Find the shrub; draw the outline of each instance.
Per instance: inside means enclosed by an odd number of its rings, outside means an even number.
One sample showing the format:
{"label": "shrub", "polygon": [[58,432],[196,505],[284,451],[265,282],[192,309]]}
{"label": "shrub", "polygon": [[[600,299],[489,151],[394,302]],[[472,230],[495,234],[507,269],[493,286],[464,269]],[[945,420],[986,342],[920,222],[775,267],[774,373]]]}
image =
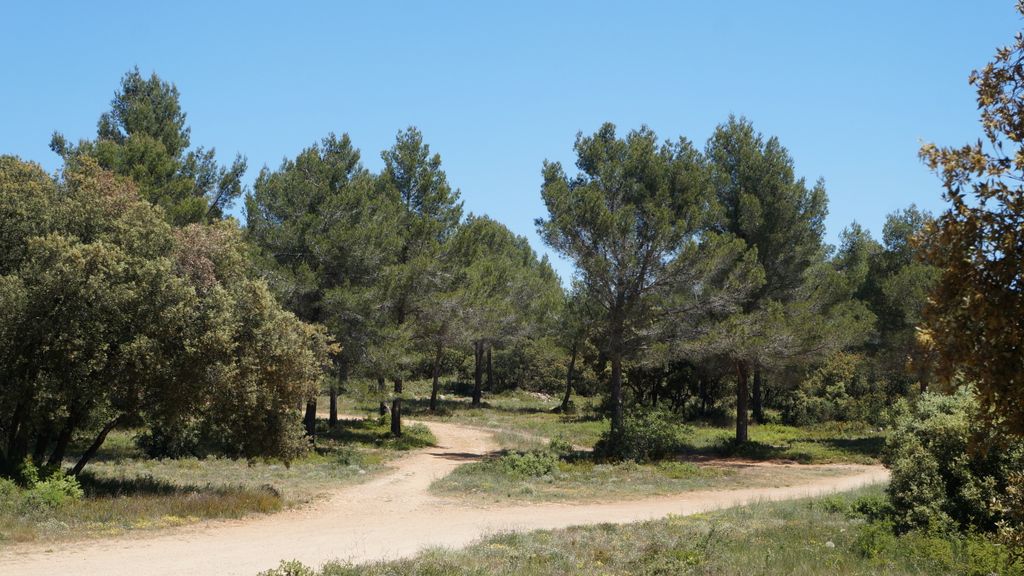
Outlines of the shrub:
{"label": "shrub", "polygon": [[963,388],[953,395],[923,394],[914,405],[903,400],[896,408],[892,432],[888,438],[883,459],[892,472],[888,493],[895,525],[901,531],[916,529],[947,531],[951,530],[993,532],[998,525],[1016,522],[1009,513],[1006,497],[1012,474],[1024,468],[1024,442],[1018,441],[1003,444],[976,426],[978,406],[970,389]]}
{"label": "shrub", "polygon": [[498,465],[503,473],[510,476],[527,477],[540,477],[552,475],[558,470],[559,458],[553,453],[546,450],[535,450],[527,452],[512,452],[504,455],[498,459]]}
{"label": "shrub", "polygon": [[674,414],[661,410],[647,410],[626,416],[621,434],[613,435],[611,431],[605,432],[595,446],[595,455],[606,458],[631,460],[642,462],[662,459],[678,452],[686,446],[686,438],[691,432],[690,428],[676,422]]}
{"label": "shrub", "polygon": [[566,366],[565,354],[559,348],[544,340],[525,339],[516,341],[510,347],[494,350],[493,355],[494,392],[519,388],[532,391],[555,393],[563,391]]}
{"label": "shrub", "polygon": [[574,454],[576,451],[573,445],[562,437],[558,436],[551,439],[549,442],[548,450],[559,457],[565,457]]}
{"label": "shrub", "polygon": [[26,493],[26,502],[29,507],[35,509],[49,509],[58,508],[70,503],[80,500],[83,496],[83,491],[76,477],[64,475],[62,471],[56,471],[45,480],[38,482]]}
{"label": "shrub", "polygon": [[836,353],[824,365],[816,370],[783,400],[782,418],[785,423],[802,426],[830,421],[861,421],[879,423],[889,402],[883,384],[873,381],[861,356],[847,353]]}

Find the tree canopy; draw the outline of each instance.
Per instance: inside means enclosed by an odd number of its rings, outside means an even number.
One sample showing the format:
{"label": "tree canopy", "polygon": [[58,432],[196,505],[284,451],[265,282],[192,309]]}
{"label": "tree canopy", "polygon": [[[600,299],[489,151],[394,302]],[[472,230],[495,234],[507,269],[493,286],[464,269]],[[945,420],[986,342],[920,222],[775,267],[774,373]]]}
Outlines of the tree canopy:
{"label": "tree canopy", "polygon": [[247,167],[246,159],[239,154],[229,167],[217,164],[215,149],[191,148],[190,129],[186,123],[186,114],[181,108],[179,90],[153,73],[147,80],[136,67],[123,76],[120,89],[115,94],[109,111],[102,114],[98,122],[96,140],[82,140],[75,146],[59,133],[52,135],[51,148],[69,163],[86,156],[94,158],[101,168],[132,179],[141,194],[152,203],[163,207],[168,221],[177,225],[215,220],[223,216],[226,208],[242,194],[241,179]]}
{"label": "tree canopy", "polygon": [[[991,63],[970,75],[970,83],[976,87],[984,139],[958,148],[927,144],[920,149],[923,161],[941,177],[948,206],[930,228],[925,244],[928,261],[940,269],[938,281],[925,315],[924,344],[937,350],[939,374],[948,381],[960,379],[977,387],[983,417],[1017,435],[1024,435],[1024,292],[1024,138],[1024,36],[1018,33],[1012,45],[1000,48]],[[1018,2],[1017,10],[1024,15],[1024,4]]]}

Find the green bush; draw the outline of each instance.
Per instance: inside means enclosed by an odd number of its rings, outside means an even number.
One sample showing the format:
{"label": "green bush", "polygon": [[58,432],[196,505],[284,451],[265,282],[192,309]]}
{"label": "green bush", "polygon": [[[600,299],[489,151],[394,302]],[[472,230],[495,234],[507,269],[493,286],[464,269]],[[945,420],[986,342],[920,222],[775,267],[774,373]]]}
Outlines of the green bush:
{"label": "green bush", "polygon": [[1002,443],[977,426],[977,404],[970,389],[964,388],[953,395],[923,394],[915,404],[904,401],[896,405],[892,434],[888,437],[883,460],[892,472],[888,493],[893,509],[893,519],[898,531],[921,529],[931,531],[994,532],[999,525],[1014,521],[1005,499],[1013,474],[1024,469],[1024,441]]}
{"label": "green bush", "polygon": [[21,514],[41,513],[59,508],[80,500],[85,495],[77,478],[65,475],[62,471],[56,470],[44,480],[39,480],[39,471],[30,461],[26,461],[19,469],[19,473],[26,485],[20,486],[11,479],[0,478],[0,509],[14,510]]}
{"label": "green bush", "polygon": [[534,450],[527,452],[511,452],[500,457],[497,464],[504,474],[511,476],[526,477],[540,477],[552,475],[558,471],[559,458],[552,452],[545,450]]}
{"label": "green bush", "polygon": [[559,437],[552,438],[549,442],[548,450],[559,457],[565,457],[574,454],[576,451],[573,445],[562,437],[558,436]]}
{"label": "green bush", "polygon": [[625,416],[622,433],[614,436],[611,431],[605,432],[595,446],[595,454],[602,458],[633,460],[639,462],[659,460],[680,452],[686,445],[686,439],[693,432],[690,428],[676,422],[676,417],[670,412],[659,410],[646,410]]}
{"label": "green bush", "polygon": [[30,508],[37,510],[58,508],[81,499],[84,493],[76,477],[66,475],[59,471],[55,471],[46,480],[38,482],[26,491],[25,498],[26,505]]}
{"label": "green bush", "polygon": [[567,360],[564,353],[560,348],[545,340],[524,339],[516,341],[510,347],[493,350],[493,361],[494,391],[517,389],[550,393],[558,393],[563,390]]}
{"label": "green bush", "polygon": [[838,353],[829,358],[825,364],[816,370],[795,389],[787,394],[782,403],[782,418],[784,423],[801,426],[831,421],[858,421],[879,423],[883,417],[889,402],[884,385],[873,380],[862,356],[846,353]]}

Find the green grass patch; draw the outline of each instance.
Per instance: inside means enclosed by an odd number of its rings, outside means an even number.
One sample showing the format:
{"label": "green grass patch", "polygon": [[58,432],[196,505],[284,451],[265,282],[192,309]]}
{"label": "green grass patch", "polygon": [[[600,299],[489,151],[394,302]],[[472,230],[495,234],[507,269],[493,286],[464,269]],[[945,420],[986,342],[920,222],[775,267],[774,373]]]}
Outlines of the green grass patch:
{"label": "green grass patch", "polygon": [[973,575],[1001,574],[1015,576],[1022,574],[1022,566],[1009,564],[1005,550],[986,538],[912,534],[897,536],[860,516],[836,508],[836,501],[854,503],[862,497],[878,498],[882,488],[875,487],[826,499],[758,504],[719,512],[624,525],[607,524],[550,531],[499,534],[460,550],[432,549],[405,560],[358,565],[332,563],[315,572],[296,563],[282,564],[290,569],[266,572],[270,576],[317,574],[321,576],[405,576],[434,574],[544,576],[555,575],[721,575],[744,574],[834,576],[883,574],[897,576],[922,575]]}
{"label": "green grass patch", "polygon": [[430,489],[436,494],[447,497],[471,499],[476,502],[529,501],[564,501],[587,502],[637,499],[700,490],[787,486],[849,472],[838,468],[793,466],[769,467],[739,464],[731,465],[704,465],[692,462],[668,461],[640,465],[632,461],[596,463],[588,455],[580,454],[564,460],[545,450],[535,450],[524,453],[508,451],[480,462],[463,465],[447,476],[434,482]]}
{"label": "green grass patch", "polygon": [[691,454],[713,457],[736,457],[757,460],[787,460],[808,464],[850,463],[871,464],[878,463],[885,439],[884,433],[866,424],[834,422],[804,427],[796,427],[777,424],[754,425],[749,428],[750,442],[739,444],[735,443],[733,429],[705,426],[694,426],[689,450]]}

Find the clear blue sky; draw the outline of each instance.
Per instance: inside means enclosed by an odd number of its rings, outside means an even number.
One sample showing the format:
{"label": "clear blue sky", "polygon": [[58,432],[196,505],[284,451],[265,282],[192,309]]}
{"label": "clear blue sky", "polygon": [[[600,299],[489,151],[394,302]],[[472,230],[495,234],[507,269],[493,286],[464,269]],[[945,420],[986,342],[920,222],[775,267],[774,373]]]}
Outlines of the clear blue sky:
{"label": "clear blue sky", "polygon": [[[225,163],[238,151],[250,159],[249,183],[263,165],[274,166],[330,132],[349,133],[369,169],[380,169],[380,155],[401,128],[415,124],[442,158],[451,183],[462,191],[467,211],[490,214],[546,252],[534,232],[533,219],[545,213],[539,195],[541,161],[558,159],[571,168],[574,136],[612,120],[624,131],[647,123],[663,138],[688,137],[700,145],[730,113],[746,115],[762,133],[777,135],[794,157],[799,175],[825,178],[830,198],[828,240],[835,242],[841,229],[855,219],[879,235],[885,214],[913,203],[935,211],[941,207],[939,182],[916,158],[921,141],[960,145],[980,136],[973,91],[965,81],[970,70],[981,66],[1023,26],[1010,0],[930,1],[783,1],[773,2],[397,2],[157,3],[15,2],[4,7],[0,50],[5,56],[0,72],[0,154],[15,154],[54,170],[60,162],[46,147],[54,129],[75,140],[94,136],[97,118],[107,107],[123,73],[135,65],[177,84],[192,128],[192,144],[214,146]],[[572,269],[555,260],[564,278]]]}

